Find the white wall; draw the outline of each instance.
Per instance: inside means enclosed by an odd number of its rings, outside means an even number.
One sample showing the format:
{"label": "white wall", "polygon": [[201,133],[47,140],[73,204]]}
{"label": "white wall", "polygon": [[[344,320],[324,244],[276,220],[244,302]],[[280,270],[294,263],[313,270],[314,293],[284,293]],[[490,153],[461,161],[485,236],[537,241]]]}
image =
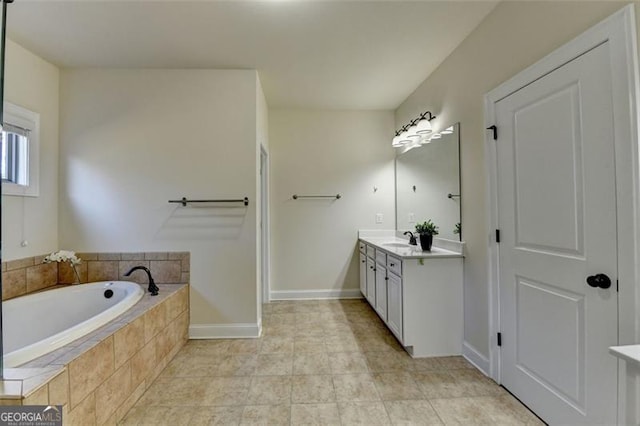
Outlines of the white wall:
{"label": "white wall", "polygon": [[[393,113],[389,111],[276,110],[269,111],[269,125],[271,157],[272,291],[327,290],[358,289],[358,270],[356,245],[358,229],[395,229],[394,192],[394,152],[390,142],[394,129]],[[292,200],[292,194],[313,195],[342,194],[341,200]],[[383,213],[383,224],[375,224],[375,213]]]}
{"label": "white wall", "polygon": [[501,2],[449,57],[416,90],[396,111],[396,124],[404,123],[426,110],[431,110],[437,117],[433,124],[436,129],[458,121],[461,123],[462,218],[463,240],[467,243],[465,263],[465,341],[480,356],[489,358],[489,288],[487,280],[487,248],[491,230],[487,229],[484,154],[483,95],[501,83],[622,7],[624,3],[610,2]]}
{"label": "white wall", "polygon": [[[57,67],[28,51],[12,41],[6,40],[5,100],[40,114],[40,179],[39,183],[40,195],[36,197],[2,196],[2,260],[6,261],[43,254],[54,251],[58,248],[58,135],[59,71]],[[23,240],[29,241],[26,247],[20,246]]]}
{"label": "white wall", "polygon": [[[257,255],[256,250],[256,71],[218,70],[148,70],[65,70],[61,78],[60,207],[60,246],[79,251],[144,251],[185,250],[191,252],[191,325],[252,324],[257,323],[256,298]],[[183,196],[194,199],[250,197],[249,208],[194,207],[186,208],[166,202]]]}

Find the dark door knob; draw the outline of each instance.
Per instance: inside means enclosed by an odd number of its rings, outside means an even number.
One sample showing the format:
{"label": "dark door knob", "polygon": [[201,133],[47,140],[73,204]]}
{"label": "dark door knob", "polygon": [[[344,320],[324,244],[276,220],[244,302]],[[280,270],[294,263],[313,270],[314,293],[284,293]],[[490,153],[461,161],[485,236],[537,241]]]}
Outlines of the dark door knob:
{"label": "dark door knob", "polygon": [[603,274],[597,274],[593,276],[589,276],[587,279],[587,284],[592,287],[597,288],[607,289],[607,288],[611,287],[611,281],[609,277],[607,275]]}

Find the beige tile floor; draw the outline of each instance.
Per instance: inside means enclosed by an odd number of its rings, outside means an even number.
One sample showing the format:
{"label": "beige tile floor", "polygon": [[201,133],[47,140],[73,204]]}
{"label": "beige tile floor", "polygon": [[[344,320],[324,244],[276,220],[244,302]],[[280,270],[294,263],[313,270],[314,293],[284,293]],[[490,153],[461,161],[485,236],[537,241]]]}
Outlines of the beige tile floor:
{"label": "beige tile floor", "polygon": [[358,300],[279,302],[264,305],[263,338],[247,340],[190,340],[122,421],[122,425],[292,424],[372,425],[381,424],[423,424],[506,425],[543,424],[519,402],[461,357],[413,359],[403,350],[366,302]]}

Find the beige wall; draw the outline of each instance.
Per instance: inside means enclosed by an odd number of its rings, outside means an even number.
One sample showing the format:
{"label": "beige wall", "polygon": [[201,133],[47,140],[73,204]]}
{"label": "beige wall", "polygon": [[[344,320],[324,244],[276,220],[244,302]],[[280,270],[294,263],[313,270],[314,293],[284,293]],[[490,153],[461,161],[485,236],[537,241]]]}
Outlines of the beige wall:
{"label": "beige wall", "polygon": [[[271,150],[271,198],[272,228],[271,291],[330,290],[357,289],[359,272],[356,255],[357,229],[395,229],[394,192],[394,152],[389,142],[394,128],[392,111],[331,111],[309,110],[272,110],[268,112]],[[341,200],[291,200],[292,194],[342,194]],[[385,216],[382,224],[375,224],[375,213],[381,213]]]}
{"label": "beige wall", "polygon": [[445,126],[457,121],[461,122],[462,218],[463,238],[467,245],[467,255],[465,259],[465,341],[486,358],[489,354],[489,289],[487,279],[487,247],[491,231],[487,229],[485,180],[483,95],[489,91],[622,7],[626,3],[608,2],[502,2],[477,28],[416,90],[396,111],[396,122],[398,126],[426,109],[438,116],[433,127]]}
{"label": "beige wall", "polygon": [[[39,188],[41,194],[37,197],[2,196],[2,260],[7,261],[55,251],[58,247],[58,135],[59,69],[8,39],[6,45],[5,100],[40,114],[40,149],[39,153],[40,167]],[[20,246],[23,240],[29,241],[26,247]]]}
{"label": "beige wall", "polygon": [[[253,324],[257,323],[256,296],[257,257],[256,248],[256,71],[214,70],[66,70],[61,77],[60,208],[60,246],[80,251],[191,251],[191,325]],[[194,207],[184,208],[166,201],[183,197],[195,199],[250,197],[249,208]]]}

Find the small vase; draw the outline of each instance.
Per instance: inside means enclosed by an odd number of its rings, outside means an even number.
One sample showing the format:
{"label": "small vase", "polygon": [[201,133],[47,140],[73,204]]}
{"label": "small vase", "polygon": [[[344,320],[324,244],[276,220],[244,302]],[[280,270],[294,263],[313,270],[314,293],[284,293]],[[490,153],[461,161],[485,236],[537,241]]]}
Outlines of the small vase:
{"label": "small vase", "polygon": [[76,265],[72,263],[69,263],[74,273],[75,277],[75,282],[72,284],[81,284],[81,281],[78,273],[76,267]]}
{"label": "small vase", "polygon": [[432,244],[433,240],[433,235],[429,234],[420,234],[419,237],[420,237],[420,241],[421,247],[423,251],[430,251],[431,249]]}

